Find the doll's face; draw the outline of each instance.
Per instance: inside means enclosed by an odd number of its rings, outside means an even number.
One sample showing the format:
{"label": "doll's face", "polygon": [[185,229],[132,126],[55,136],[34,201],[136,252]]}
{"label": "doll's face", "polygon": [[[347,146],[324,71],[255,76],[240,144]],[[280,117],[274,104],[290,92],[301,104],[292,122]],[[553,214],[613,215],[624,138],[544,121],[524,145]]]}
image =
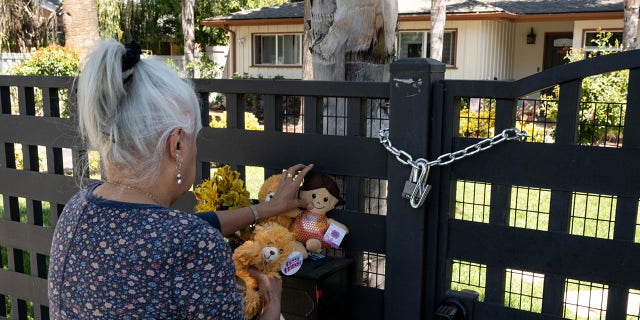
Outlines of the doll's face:
{"label": "doll's face", "polygon": [[317,214],[325,214],[329,211],[334,208],[338,201],[338,199],[329,193],[329,191],[325,188],[316,189],[305,191],[300,191],[300,199],[307,201],[312,202],[314,208],[310,211]]}

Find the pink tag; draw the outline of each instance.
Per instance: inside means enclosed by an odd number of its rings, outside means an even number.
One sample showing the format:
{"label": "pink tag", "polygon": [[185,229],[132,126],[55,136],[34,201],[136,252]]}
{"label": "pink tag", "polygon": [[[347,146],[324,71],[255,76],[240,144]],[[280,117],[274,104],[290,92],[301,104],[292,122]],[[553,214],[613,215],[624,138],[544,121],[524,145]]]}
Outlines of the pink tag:
{"label": "pink tag", "polygon": [[326,232],[323,237],[323,241],[327,243],[333,247],[334,248],[338,248],[340,245],[343,239],[346,234],[346,230],[345,230],[337,225],[332,223],[328,228]]}

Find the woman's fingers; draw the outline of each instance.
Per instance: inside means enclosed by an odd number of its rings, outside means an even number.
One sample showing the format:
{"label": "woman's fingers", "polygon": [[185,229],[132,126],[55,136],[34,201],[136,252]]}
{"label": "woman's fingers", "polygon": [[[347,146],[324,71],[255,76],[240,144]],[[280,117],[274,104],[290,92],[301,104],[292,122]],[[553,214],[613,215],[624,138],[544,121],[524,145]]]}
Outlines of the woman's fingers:
{"label": "woman's fingers", "polygon": [[308,172],[313,168],[313,164],[306,165],[302,164],[296,164],[283,172],[282,179],[285,181],[301,181]]}

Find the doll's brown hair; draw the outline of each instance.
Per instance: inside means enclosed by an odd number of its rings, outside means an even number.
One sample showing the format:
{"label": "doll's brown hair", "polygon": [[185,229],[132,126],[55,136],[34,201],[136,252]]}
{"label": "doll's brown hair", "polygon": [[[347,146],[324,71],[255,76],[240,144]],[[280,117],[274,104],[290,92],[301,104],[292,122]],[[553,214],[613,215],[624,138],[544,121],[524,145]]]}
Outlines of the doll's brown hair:
{"label": "doll's brown hair", "polygon": [[299,190],[302,191],[308,191],[322,188],[326,188],[330,194],[338,199],[336,206],[342,205],[346,202],[344,200],[340,195],[340,191],[338,185],[334,179],[330,175],[322,173],[314,172],[309,172],[305,177],[302,185]]}

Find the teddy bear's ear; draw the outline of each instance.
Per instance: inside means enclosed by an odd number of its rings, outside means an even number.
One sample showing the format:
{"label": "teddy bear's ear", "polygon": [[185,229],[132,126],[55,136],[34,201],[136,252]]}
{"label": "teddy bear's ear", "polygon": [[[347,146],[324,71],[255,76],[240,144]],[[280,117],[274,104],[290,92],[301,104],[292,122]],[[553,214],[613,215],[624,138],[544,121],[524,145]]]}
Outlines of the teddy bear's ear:
{"label": "teddy bear's ear", "polygon": [[260,188],[258,194],[258,200],[261,202],[266,202],[266,198],[269,194],[270,193],[275,191],[281,179],[282,174],[275,174],[277,175],[273,175],[266,179]]}

